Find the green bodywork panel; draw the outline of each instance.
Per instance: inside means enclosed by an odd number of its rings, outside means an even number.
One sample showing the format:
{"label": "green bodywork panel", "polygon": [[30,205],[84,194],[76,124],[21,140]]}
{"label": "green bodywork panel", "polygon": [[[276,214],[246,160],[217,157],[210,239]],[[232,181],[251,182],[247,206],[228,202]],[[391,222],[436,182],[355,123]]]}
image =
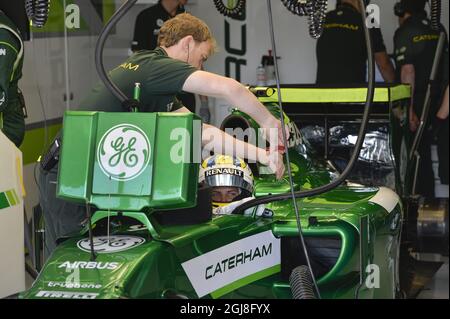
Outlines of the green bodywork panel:
{"label": "green bodywork panel", "polygon": [[[272,216],[238,215],[213,216],[210,220],[192,225],[162,225],[156,217],[155,210],[167,209],[174,213],[179,208],[195,205],[198,171],[191,166],[183,167],[173,166],[164,155],[174,142],[170,140],[169,127],[185,127],[191,133],[193,129],[193,117],[162,114],[122,114],[82,113],[68,112],[64,124],[64,136],[74,143],[67,149],[64,145],[59,178],[59,195],[67,199],[87,201],[97,207],[93,220],[97,257],[94,262],[87,247],[88,229],[65,240],[53,253],[31,289],[21,294],[20,298],[169,298],[175,296],[191,298],[292,298],[289,282],[284,273],[295,258],[296,251],[287,250],[286,241],[298,239],[298,230],[292,200],[268,203],[265,208],[273,212]],[[399,289],[398,260],[401,223],[403,218],[402,203],[391,190],[344,184],[333,190],[318,196],[297,200],[303,232],[306,239],[339,242],[339,248],[331,266],[318,277],[318,284],[323,298],[354,298],[357,290],[359,298],[394,298]],[[100,174],[94,151],[100,144],[104,132],[121,123],[141,125],[142,121],[148,122],[150,143],[156,145],[158,156],[152,157],[143,196],[133,194],[135,185],[125,185],[103,178],[95,180],[95,173]],[[304,143],[298,144],[294,137],[289,151],[296,190],[310,189],[329,183],[338,175],[323,159],[315,157]],[[255,174],[256,197],[289,192],[288,177],[276,182],[273,176]],[[233,115],[245,118],[255,129],[258,125],[245,114],[235,111]],[[374,274],[369,269],[375,265],[375,285],[369,285]],[[173,175],[184,169],[188,170],[183,177]],[[121,244],[130,244],[129,249],[117,250]],[[268,110],[277,111],[273,103],[267,103]],[[108,233],[113,239],[110,243],[105,239]],[[309,247],[316,252],[322,252],[319,247]],[[71,162],[72,157],[77,157],[76,163]],[[105,248],[109,253],[101,252],[101,247]],[[83,177],[78,174],[85,170]],[[76,169],[69,165],[79,165]]]}
{"label": "green bodywork panel", "polygon": [[[195,205],[199,165],[192,160],[190,148],[195,146],[193,139],[200,134],[200,125],[196,125],[198,131],[194,133],[195,115],[155,113],[125,113],[69,112],[64,117],[64,132],[63,139],[71,141],[70,143],[63,143],[59,173],[58,196],[65,199],[94,205],[100,209],[140,211],[146,208],[176,208],[191,207]],[[171,160],[172,153],[180,149],[181,154],[176,154],[183,159],[187,156],[187,161],[175,162]],[[170,135],[177,130],[179,134]]]}

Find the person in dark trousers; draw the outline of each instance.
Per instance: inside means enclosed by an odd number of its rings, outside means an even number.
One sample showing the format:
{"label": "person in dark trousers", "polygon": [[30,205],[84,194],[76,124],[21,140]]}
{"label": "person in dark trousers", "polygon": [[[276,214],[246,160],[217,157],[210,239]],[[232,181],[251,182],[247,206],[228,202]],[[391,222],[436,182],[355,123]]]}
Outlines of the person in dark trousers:
{"label": "person in dark trousers", "polygon": [[[150,7],[144,10],[137,16],[134,32],[134,36],[131,49],[134,53],[140,50],[154,50],[157,46],[157,41],[160,30],[164,23],[178,14],[185,12],[184,6],[187,2],[187,0],[160,0],[157,4]],[[179,99],[190,111],[195,113],[196,105],[195,95],[188,93],[181,93],[178,97]]]}
{"label": "person in dark trousers", "polygon": [[434,136],[436,140],[438,146],[439,168],[439,177],[442,184],[449,185],[449,146],[448,142],[449,136],[449,86],[447,85],[442,104],[436,115],[435,121]]}
{"label": "person in dark trousers", "polygon": [[18,88],[18,83],[22,75],[22,71],[24,56],[24,47],[20,31],[0,8],[0,130],[18,147],[22,144],[24,137],[25,131],[24,108],[23,97]]}
{"label": "person in dark trousers", "polygon": [[[319,85],[342,85],[366,83],[367,75],[367,53],[363,25],[364,22],[361,17],[361,11],[366,9],[361,7],[359,0],[342,0],[338,1],[336,9],[328,13],[325,21],[323,34],[317,43],[316,54],[318,64],[316,82]],[[391,84],[395,79],[395,73],[393,65],[386,51],[382,35],[379,28],[372,28],[370,29],[375,55],[375,61],[385,81]]]}
{"label": "person in dark trousers", "polygon": [[[412,97],[409,109],[409,126],[411,133],[409,137],[412,142],[419,126],[427,90],[436,52],[440,31],[431,29],[431,23],[427,16],[425,9],[426,0],[402,0],[395,5],[395,13],[399,18],[400,27],[396,31],[394,37],[394,47],[398,78],[402,83],[411,85],[412,91]],[[420,155],[419,173],[416,193],[431,199],[435,197],[435,175],[433,170],[431,152],[431,145],[433,141],[432,130],[433,120],[436,116],[444,90],[448,83],[448,44],[445,45],[437,78],[432,87],[430,112],[418,151]]]}

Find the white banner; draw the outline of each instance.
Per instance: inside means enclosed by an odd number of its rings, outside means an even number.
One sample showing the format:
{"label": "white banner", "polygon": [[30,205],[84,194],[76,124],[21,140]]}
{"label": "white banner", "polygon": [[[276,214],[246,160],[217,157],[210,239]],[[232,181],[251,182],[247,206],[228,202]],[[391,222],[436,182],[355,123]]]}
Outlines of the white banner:
{"label": "white banner", "polygon": [[[235,282],[243,279],[251,276],[279,265],[281,261],[281,254],[280,239],[275,238],[271,231],[267,231],[262,233],[239,240],[190,260],[182,264],[182,266],[186,273],[198,296],[202,297]],[[255,276],[255,280],[262,278],[262,275]]]}

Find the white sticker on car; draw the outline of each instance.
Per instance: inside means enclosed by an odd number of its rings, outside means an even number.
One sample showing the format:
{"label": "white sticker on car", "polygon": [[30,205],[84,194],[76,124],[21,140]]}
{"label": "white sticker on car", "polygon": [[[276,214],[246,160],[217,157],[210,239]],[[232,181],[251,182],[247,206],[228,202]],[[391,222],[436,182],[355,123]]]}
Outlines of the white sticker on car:
{"label": "white sticker on car", "polygon": [[280,271],[281,255],[280,240],[273,235],[271,231],[267,231],[237,241],[209,252],[183,263],[182,266],[186,273],[198,296],[202,297],[210,293],[213,298],[217,298],[233,290],[243,286],[249,283],[274,274]]}
{"label": "white sticker on car", "polygon": [[368,201],[379,205],[385,209],[389,213],[393,211],[395,207],[399,204],[400,200],[399,196],[393,191],[391,189],[384,187],[380,187],[379,190],[376,195]]}

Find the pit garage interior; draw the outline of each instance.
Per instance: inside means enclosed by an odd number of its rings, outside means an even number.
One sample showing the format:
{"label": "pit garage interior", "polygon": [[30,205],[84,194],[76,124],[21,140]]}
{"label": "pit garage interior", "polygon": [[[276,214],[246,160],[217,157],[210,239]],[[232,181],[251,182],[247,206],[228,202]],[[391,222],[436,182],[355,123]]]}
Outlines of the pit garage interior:
{"label": "pit garage interior", "polygon": [[[422,135],[409,131],[408,118],[412,88],[398,79],[387,84],[376,64],[372,90],[368,74],[366,83],[316,84],[318,39],[313,37],[311,23],[327,24],[313,10],[336,10],[336,0],[305,1],[305,12],[293,14],[295,2],[282,0],[188,0],[184,6],[187,12],[203,20],[209,27],[216,40],[218,49],[202,66],[205,71],[234,79],[243,84],[256,100],[290,128],[285,146],[290,157],[289,168],[279,180],[261,164],[250,164],[255,182],[251,203],[265,207],[263,213],[247,213],[251,206],[233,207],[233,214],[219,215],[211,207],[211,189],[197,186],[200,162],[172,163],[167,155],[174,142],[170,129],[182,128],[190,134],[186,143],[201,140],[194,123],[201,120],[224,130],[260,128],[257,121],[225,98],[196,96],[195,115],[169,115],[146,112],[97,112],[80,109],[80,105],[100,80],[98,52],[99,36],[110,26],[102,53],[102,63],[107,73],[121,66],[131,72],[138,66],[126,62],[133,54],[135,23],[141,11],[158,4],[158,0],[0,0],[0,9],[18,28],[23,42],[15,56],[23,55],[22,76],[18,84],[26,105],[24,138],[19,148],[0,130],[0,298],[18,299],[172,298],[335,299],[449,299],[448,184],[441,184],[440,167],[438,147],[430,145],[436,191],[429,199],[417,192],[421,185],[419,165],[421,159],[416,147],[422,142]],[[111,179],[106,177],[99,145],[105,142],[106,132],[124,123],[148,135],[150,158],[138,179]],[[82,229],[55,239],[55,247],[48,247],[49,231],[45,211],[58,197],[59,209],[64,212],[64,203],[77,203],[86,216]],[[399,26],[398,17],[393,13],[397,0],[373,0],[368,2],[368,15],[375,15],[391,61],[395,68],[394,36]],[[449,30],[449,2],[428,0],[425,7],[428,17],[433,16],[433,4],[440,2],[439,20],[444,29]],[[437,32],[442,53],[431,56],[431,64],[448,58],[448,35]],[[0,38],[0,62],[2,79],[9,72],[2,62],[8,55],[6,40]],[[338,181],[345,172],[345,180],[321,193],[304,194]],[[128,5],[127,12],[113,25],[108,25],[117,12]],[[42,166],[53,164],[55,174],[42,176]],[[0,36],[12,32],[0,18]],[[188,147],[182,150],[194,159],[199,149]],[[363,137],[360,132],[369,105],[370,111]],[[118,243],[131,246],[121,249],[111,244],[110,237]],[[436,79],[425,78],[426,86],[436,85]],[[237,138],[250,142],[250,137],[232,133]],[[440,61],[435,67],[436,74],[443,70]],[[65,226],[54,222],[59,234]],[[138,32],[153,33],[152,27]],[[93,246],[107,246],[102,252]],[[49,187],[42,190],[43,178]],[[140,94],[133,81],[134,93]],[[274,21],[271,29],[269,11]],[[361,38],[361,48],[368,44]],[[280,117],[280,103],[285,115]]]}

